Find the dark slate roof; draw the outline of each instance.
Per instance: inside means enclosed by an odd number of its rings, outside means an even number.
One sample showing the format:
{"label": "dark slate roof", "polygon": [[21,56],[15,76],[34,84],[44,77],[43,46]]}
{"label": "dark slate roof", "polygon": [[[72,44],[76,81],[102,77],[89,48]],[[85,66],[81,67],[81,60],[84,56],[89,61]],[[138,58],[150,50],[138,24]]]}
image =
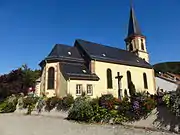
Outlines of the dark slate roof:
{"label": "dark slate roof", "polygon": [[90,80],[98,81],[99,79],[99,77],[95,74],[91,74],[91,72],[87,69],[85,65],[78,63],[60,63],[60,69],[65,77],[66,78],[75,79]]}
{"label": "dark slate roof", "polygon": [[139,26],[136,18],[135,15],[133,7],[131,5],[130,14],[129,22],[128,33],[128,37],[137,35],[144,36],[142,34]]}
{"label": "dark slate roof", "polygon": [[134,54],[125,50],[124,50],[117,48],[103,45],[79,39],[77,41],[76,39],[75,46],[79,47],[78,46],[80,45],[85,51],[90,58],[93,59],[106,62],[113,63],[128,65],[133,66],[149,68],[152,68],[152,66],[144,60],[140,58]]}
{"label": "dark slate roof", "polygon": [[56,44],[50,53],[46,58],[47,59],[53,59],[57,58],[62,59],[73,60],[78,61],[76,60],[80,61],[84,61],[83,60],[76,47],[74,47],[62,44]]}

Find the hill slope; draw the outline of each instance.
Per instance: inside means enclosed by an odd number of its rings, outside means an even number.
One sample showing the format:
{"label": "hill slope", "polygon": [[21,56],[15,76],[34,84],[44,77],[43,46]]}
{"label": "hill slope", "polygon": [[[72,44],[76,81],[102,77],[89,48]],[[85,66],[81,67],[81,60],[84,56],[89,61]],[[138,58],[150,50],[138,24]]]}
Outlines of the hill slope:
{"label": "hill slope", "polygon": [[169,72],[177,74],[180,74],[180,62],[165,62],[163,63],[158,63],[154,65],[153,66],[156,72]]}

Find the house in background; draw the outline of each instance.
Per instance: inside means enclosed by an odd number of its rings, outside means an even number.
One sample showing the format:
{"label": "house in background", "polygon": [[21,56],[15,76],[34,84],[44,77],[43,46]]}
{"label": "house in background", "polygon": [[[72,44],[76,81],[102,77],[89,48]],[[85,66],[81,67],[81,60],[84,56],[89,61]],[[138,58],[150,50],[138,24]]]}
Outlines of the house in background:
{"label": "house in background", "polygon": [[180,84],[180,76],[172,73],[160,73],[156,75],[156,88],[164,91],[165,92],[169,92],[176,91]]}
{"label": "house in background", "polygon": [[70,94],[75,97],[80,96],[84,92],[91,97],[95,97],[110,93],[117,97],[122,98],[126,89],[128,94],[132,92],[128,88],[132,81],[135,86],[136,90],[141,91],[147,91],[152,94],[156,93],[156,89],[154,72],[153,68],[149,62],[149,56],[146,45],[146,38],[141,32],[136,19],[133,8],[132,6],[130,9],[130,16],[129,23],[128,34],[125,40],[126,50],[96,43],[79,39],[75,40],[74,46],[65,45],[61,44],[56,44],[50,53],[45,59],[40,62],[40,65],[42,69],[42,75],[40,81],[40,94],[45,94],[49,97],[55,96],[62,97]]}

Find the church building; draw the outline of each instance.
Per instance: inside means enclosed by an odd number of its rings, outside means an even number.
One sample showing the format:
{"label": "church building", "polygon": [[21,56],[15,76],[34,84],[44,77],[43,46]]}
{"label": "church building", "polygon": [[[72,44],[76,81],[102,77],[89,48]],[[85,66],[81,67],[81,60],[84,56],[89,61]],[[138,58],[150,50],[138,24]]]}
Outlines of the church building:
{"label": "church building", "polygon": [[146,45],[146,38],[141,32],[136,19],[133,7],[130,7],[130,13],[128,34],[125,40],[126,50],[96,43],[80,39],[76,39],[73,46],[66,45],[62,44],[56,44],[47,57],[39,63],[42,69],[42,75],[38,84],[39,94],[46,94],[47,97],[57,96],[59,97],[63,97],[69,94],[75,97],[80,96],[84,91],[87,96],[94,98],[100,96],[103,94],[113,94],[115,97],[120,98],[126,94],[130,95],[131,93],[129,86],[133,83],[135,87],[136,91],[147,91],[151,94],[156,93],[156,88],[154,72],[153,68],[149,62],[149,56]]}

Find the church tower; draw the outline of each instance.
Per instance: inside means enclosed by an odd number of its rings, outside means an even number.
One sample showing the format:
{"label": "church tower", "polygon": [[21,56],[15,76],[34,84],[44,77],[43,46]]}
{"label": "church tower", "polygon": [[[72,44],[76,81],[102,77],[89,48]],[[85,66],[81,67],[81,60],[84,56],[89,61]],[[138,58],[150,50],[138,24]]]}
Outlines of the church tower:
{"label": "church tower", "polygon": [[126,50],[136,54],[138,56],[143,59],[147,62],[149,63],[149,55],[147,51],[146,44],[146,37],[142,34],[140,29],[136,18],[135,15],[134,10],[132,5],[130,9],[130,14],[128,30],[128,34],[126,40],[125,38],[126,46]]}

